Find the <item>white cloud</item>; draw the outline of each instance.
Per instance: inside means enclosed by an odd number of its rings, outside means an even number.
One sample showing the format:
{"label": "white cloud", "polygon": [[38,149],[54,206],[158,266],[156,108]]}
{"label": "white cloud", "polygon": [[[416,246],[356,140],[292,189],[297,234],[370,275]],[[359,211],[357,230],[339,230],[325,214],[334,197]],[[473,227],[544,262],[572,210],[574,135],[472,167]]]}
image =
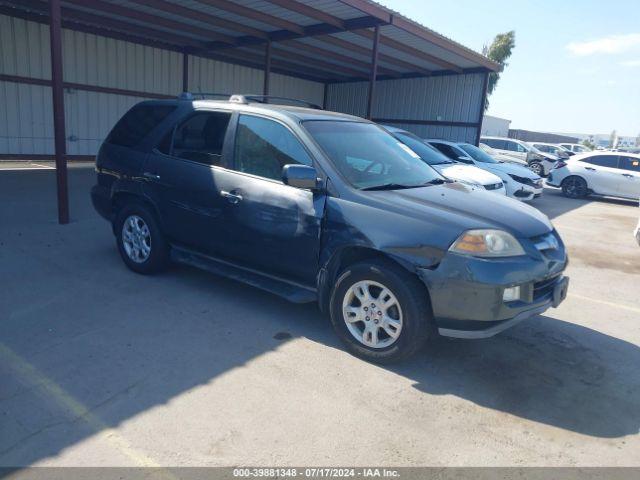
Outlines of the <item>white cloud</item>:
{"label": "white cloud", "polygon": [[640,67],[640,60],[630,60],[628,61],[624,61],[620,63],[621,66],[628,67]]}
{"label": "white cloud", "polygon": [[583,56],[590,55],[599,53],[608,54],[622,53],[636,47],[640,47],[640,33],[630,33],[632,34],[614,35],[593,40],[581,42],[572,42],[565,47],[574,55]]}

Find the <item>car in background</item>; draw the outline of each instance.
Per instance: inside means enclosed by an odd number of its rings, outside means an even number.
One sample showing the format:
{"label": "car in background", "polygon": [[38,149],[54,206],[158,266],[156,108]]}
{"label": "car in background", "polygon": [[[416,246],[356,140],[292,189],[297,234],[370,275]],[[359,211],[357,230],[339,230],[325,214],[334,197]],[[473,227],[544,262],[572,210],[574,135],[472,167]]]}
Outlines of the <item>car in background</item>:
{"label": "car in background", "polygon": [[554,155],[540,151],[526,142],[510,138],[496,137],[481,137],[480,142],[484,143],[488,145],[501,153],[512,155],[526,162],[529,168],[535,173],[543,177],[547,176],[549,172],[555,165],[559,159]]}
{"label": "car in background", "polygon": [[584,145],[572,143],[559,143],[558,146],[559,146],[577,154],[582,153],[587,153],[593,151]]}
{"label": "car in background", "polygon": [[457,162],[475,166],[492,173],[501,178],[505,186],[507,195],[520,200],[527,201],[540,196],[543,190],[543,183],[542,178],[524,166],[501,162],[496,160],[476,146],[466,143],[455,143],[442,140],[428,139],[427,142],[449,158]]}
{"label": "car in background", "polygon": [[547,180],[548,185],[561,188],[564,195],[570,198],[583,198],[589,195],[611,196],[636,200],[640,199],[640,154],[619,154],[612,152],[596,152],[577,155],[566,161],[559,163],[556,168],[552,170]]}
{"label": "car in background", "polygon": [[634,233],[635,238],[639,246],[640,246],[640,218],[639,221]]}
{"label": "car in background", "polygon": [[436,149],[414,134],[410,132],[394,127],[388,126],[383,126],[384,129],[427,164],[428,164],[446,178],[466,184],[470,186],[486,190],[497,194],[506,195],[506,189],[503,182],[499,176],[471,165],[463,165],[448,158]]}
{"label": "car in background", "polygon": [[561,160],[567,159],[576,154],[560,146],[551,143],[537,142],[531,142],[531,145],[537,149],[542,152],[551,154],[556,156]]}
{"label": "car in background", "polygon": [[526,161],[511,155],[497,151],[488,145],[484,143],[480,143],[479,148],[489,155],[495,159],[499,161],[516,164],[521,166],[528,167]]}

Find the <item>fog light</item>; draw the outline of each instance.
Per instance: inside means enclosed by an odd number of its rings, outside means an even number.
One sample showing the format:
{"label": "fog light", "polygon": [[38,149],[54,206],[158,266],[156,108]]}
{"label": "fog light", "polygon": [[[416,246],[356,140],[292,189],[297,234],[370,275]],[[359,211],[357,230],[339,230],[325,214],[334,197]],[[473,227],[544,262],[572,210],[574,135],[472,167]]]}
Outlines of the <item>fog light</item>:
{"label": "fog light", "polygon": [[505,302],[509,302],[517,300],[521,299],[520,298],[520,286],[517,286],[513,287],[505,288],[503,294],[503,301]]}

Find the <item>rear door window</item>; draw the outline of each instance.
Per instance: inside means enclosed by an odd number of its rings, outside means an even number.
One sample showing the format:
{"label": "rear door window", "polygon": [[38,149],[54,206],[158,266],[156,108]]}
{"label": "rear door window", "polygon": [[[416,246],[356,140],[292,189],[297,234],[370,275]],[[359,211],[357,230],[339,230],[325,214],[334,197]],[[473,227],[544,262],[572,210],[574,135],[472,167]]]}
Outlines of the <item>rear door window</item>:
{"label": "rear door window", "polygon": [[583,162],[598,166],[610,168],[618,168],[618,156],[614,155],[597,155],[581,160]]}
{"label": "rear door window", "polygon": [[433,142],[432,145],[442,153],[449,158],[454,160],[458,160],[458,157],[462,155],[461,153],[456,150],[456,149],[449,145],[437,142]]}
{"label": "rear door window", "polygon": [[118,122],[112,130],[107,139],[106,142],[110,144],[126,147],[132,147],[136,146],[157,126],[170,114],[177,108],[172,105],[136,105],[127,112]]}
{"label": "rear door window", "polygon": [[629,171],[640,173],[640,158],[621,156],[620,161],[619,168]]}
{"label": "rear door window", "polygon": [[225,136],[231,116],[231,112],[214,112],[199,112],[192,115],[177,126],[174,131],[168,134],[158,147],[158,150],[165,154],[207,165],[220,165]]}

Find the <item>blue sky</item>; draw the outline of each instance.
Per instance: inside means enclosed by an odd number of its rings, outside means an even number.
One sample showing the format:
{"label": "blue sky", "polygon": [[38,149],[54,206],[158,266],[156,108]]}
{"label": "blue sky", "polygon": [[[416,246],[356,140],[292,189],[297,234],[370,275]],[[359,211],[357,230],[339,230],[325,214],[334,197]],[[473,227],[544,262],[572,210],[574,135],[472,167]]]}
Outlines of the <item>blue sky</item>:
{"label": "blue sky", "polygon": [[492,97],[488,114],[511,119],[513,128],[555,132],[608,133],[616,129],[619,135],[637,136],[640,132],[640,0],[541,0],[537,1],[459,0],[377,0],[383,4],[464,45],[478,51],[497,34],[511,30],[516,30],[516,47]]}

